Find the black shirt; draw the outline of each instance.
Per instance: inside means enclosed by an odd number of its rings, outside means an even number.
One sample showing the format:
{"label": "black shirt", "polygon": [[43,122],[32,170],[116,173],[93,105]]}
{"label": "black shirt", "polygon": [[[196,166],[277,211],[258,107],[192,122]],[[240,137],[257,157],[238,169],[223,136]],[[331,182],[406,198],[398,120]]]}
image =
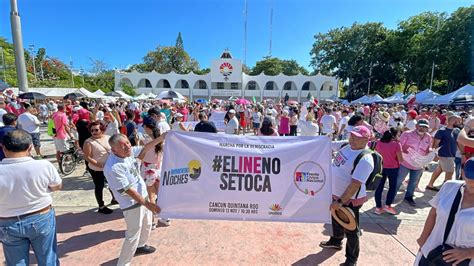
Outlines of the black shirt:
{"label": "black shirt", "polygon": [[214,123],[206,121],[202,121],[197,124],[196,125],[194,131],[197,132],[204,132],[213,133],[217,133],[217,130],[214,124]]}

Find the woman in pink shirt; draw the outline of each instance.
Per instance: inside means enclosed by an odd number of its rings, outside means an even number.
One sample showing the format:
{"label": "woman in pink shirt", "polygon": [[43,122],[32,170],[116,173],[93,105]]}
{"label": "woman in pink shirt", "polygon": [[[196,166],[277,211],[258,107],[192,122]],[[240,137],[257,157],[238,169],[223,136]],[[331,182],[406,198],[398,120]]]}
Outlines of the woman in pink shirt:
{"label": "woman in pink shirt", "polygon": [[[383,164],[382,179],[381,179],[378,187],[375,192],[375,198],[376,206],[375,213],[379,215],[385,212],[395,215],[397,213],[391,205],[393,202],[397,192],[397,181],[400,162],[402,161],[402,154],[401,145],[398,140],[401,131],[397,128],[392,127],[384,133],[380,140],[376,144],[375,150],[380,153],[383,159]],[[382,209],[382,195],[387,177],[389,181],[389,189],[387,194],[385,206]]]}
{"label": "woman in pink shirt", "polygon": [[[157,199],[157,194],[159,187],[160,176],[161,172],[162,154],[163,149],[162,144],[159,144],[154,147],[156,148],[150,150],[146,152],[141,164],[140,171],[140,175],[144,180],[147,187],[148,196],[150,202],[155,203]],[[147,115],[143,120],[144,130],[146,134],[143,144],[148,143],[160,136],[160,131],[156,125],[158,123],[154,119]],[[166,225],[170,225],[170,219],[159,219],[159,222]],[[152,228],[157,228],[154,220]]]}
{"label": "woman in pink shirt", "polygon": [[290,123],[289,111],[287,110],[283,110],[282,115],[280,118],[280,122],[279,131],[278,133],[282,136],[284,135],[289,136],[290,130],[290,126],[289,121]]}

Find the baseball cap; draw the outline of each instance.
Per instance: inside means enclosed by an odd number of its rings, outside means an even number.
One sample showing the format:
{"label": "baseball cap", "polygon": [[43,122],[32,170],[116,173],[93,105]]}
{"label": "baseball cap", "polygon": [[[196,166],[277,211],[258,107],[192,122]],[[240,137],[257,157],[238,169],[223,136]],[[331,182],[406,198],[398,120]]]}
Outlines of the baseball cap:
{"label": "baseball cap", "polygon": [[407,114],[413,118],[414,118],[419,115],[418,114],[415,110],[414,110],[412,110],[407,113]]}
{"label": "baseball cap", "polygon": [[230,108],[229,113],[234,114],[237,112],[233,109],[231,109]]}
{"label": "baseball cap", "polygon": [[474,180],[474,157],[471,158],[465,162],[464,167],[464,175],[466,179],[469,179]]}
{"label": "baseball cap", "polygon": [[429,125],[429,122],[425,119],[420,119],[417,121],[417,125],[421,127],[427,127],[428,129]]}
{"label": "baseball cap", "polygon": [[176,118],[183,117],[183,114],[179,113],[177,113],[173,116]]}
{"label": "baseball cap", "polygon": [[370,131],[367,127],[363,126],[357,126],[352,129],[351,134],[356,135],[354,136],[368,138],[371,136],[371,132]]}

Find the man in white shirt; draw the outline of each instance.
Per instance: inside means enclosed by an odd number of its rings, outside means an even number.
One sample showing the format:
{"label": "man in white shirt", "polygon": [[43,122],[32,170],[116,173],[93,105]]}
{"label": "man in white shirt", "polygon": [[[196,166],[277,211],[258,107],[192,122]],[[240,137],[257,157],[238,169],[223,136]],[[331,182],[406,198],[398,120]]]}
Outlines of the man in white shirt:
{"label": "man in white shirt", "polygon": [[152,213],[156,213],[160,212],[160,208],[154,203],[148,201],[148,195],[145,183],[139,172],[139,167],[136,158],[143,159],[147,151],[153,148],[164,140],[165,133],[148,143],[144,147],[140,146],[132,147],[127,137],[122,134],[115,134],[109,140],[112,152],[109,156],[104,167],[104,174],[108,182],[110,188],[114,196],[123,212],[127,227],[124,241],[117,265],[129,265],[134,255],[155,253],[156,248],[146,245],[152,228]]}
{"label": "man in white shirt", "polygon": [[20,128],[31,134],[34,147],[36,153],[38,157],[42,158],[41,149],[40,134],[39,127],[41,123],[40,122],[37,117],[33,114],[32,115],[32,111],[36,111],[33,106],[25,102],[24,106],[26,110],[23,114],[19,115],[17,122],[19,128]]}
{"label": "man in white shirt", "polygon": [[14,130],[7,133],[3,138],[3,147],[6,157],[0,163],[0,225],[1,231],[0,238],[5,256],[6,265],[29,265],[29,254],[30,246],[34,247],[34,254],[39,265],[58,265],[55,212],[51,206],[52,202],[51,192],[61,189],[62,181],[55,167],[48,160],[35,160],[30,157],[30,152],[32,148],[32,139],[30,134],[23,130]]}
{"label": "man in white shirt", "polygon": [[229,120],[226,125],[225,132],[227,134],[239,134],[239,123],[236,117],[235,118],[236,111],[233,109],[232,109],[228,111],[229,119]]}
{"label": "man in white shirt", "polygon": [[4,126],[3,119],[3,115],[7,113],[8,112],[4,109],[5,107],[5,102],[3,98],[4,97],[0,97],[0,127],[3,126]]}
{"label": "man in white shirt", "polygon": [[367,196],[365,184],[374,167],[374,162],[372,157],[369,153],[363,156],[354,168],[354,161],[359,155],[367,149],[367,144],[371,134],[370,130],[363,126],[355,126],[351,132],[348,145],[341,147],[342,142],[337,142],[333,143],[337,152],[332,163],[332,172],[334,177],[332,182],[333,202],[330,208],[336,210],[342,207],[346,207],[352,210],[356,223],[356,230],[350,231],[345,229],[332,217],[332,227],[333,235],[330,240],[321,242],[320,246],[324,248],[330,248],[340,250],[342,249],[342,241],[345,235],[347,237],[346,250],[346,262],[342,265],[356,265],[360,251],[359,244],[359,211],[363,203],[367,200]]}
{"label": "man in white shirt", "polygon": [[337,128],[336,119],[332,114],[331,115],[332,111],[331,109],[326,107],[325,109],[325,113],[322,117],[320,121],[320,125],[322,133],[322,135],[327,135],[331,138],[332,138],[334,133],[337,132]]}
{"label": "man in white shirt", "polygon": [[337,134],[338,138],[338,139],[342,139],[342,135],[344,131],[344,129],[348,126],[348,122],[350,118],[346,109],[345,109],[341,112],[342,116],[342,117],[339,123],[339,129]]}

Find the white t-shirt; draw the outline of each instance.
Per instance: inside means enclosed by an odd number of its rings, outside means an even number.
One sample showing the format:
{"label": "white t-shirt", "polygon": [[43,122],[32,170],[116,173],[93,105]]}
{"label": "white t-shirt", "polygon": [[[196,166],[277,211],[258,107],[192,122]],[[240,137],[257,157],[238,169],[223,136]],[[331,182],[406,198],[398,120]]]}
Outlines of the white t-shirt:
{"label": "white t-shirt", "polygon": [[171,130],[170,126],[167,122],[166,119],[164,119],[159,122],[158,122],[157,126],[160,132],[160,134],[162,134]]}
{"label": "white t-shirt", "polygon": [[139,172],[139,165],[136,159],[143,147],[140,146],[132,147],[132,155],[129,157],[121,158],[112,153],[109,156],[104,167],[104,174],[111,190],[121,209],[124,210],[137,204],[135,200],[126,194],[126,190],[132,188],[144,198],[148,196],[145,183]]}
{"label": "white t-shirt", "polygon": [[348,122],[350,118],[349,116],[345,116],[343,117],[342,117],[339,123],[339,125],[338,129],[341,130],[343,124],[344,125],[345,125],[346,128],[348,126]]}
{"label": "white t-shirt", "polygon": [[298,127],[301,131],[301,136],[317,136],[319,133],[319,126],[315,123],[311,121],[306,121],[301,119],[299,120],[298,121]]}
{"label": "white t-shirt", "polygon": [[405,127],[409,129],[411,132],[411,130],[415,130],[416,128],[416,120],[414,119],[409,121],[408,121]]}
{"label": "white t-shirt", "polygon": [[18,216],[40,210],[52,204],[51,190],[48,188],[60,185],[62,181],[55,167],[48,160],[35,160],[30,157],[23,157],[19,158],[5,158],[0,163],[0,217],[7,217]]}
{"label": "white t-shirt", "polygon": [[336,120],[334,116],[332,115],[324,114],[320,121],[322,125],[322,133],[326,133],[325,134],[334,132],[334,126],[333,126],[336,122]]}
{"label": "white t-shirt", "polygon": [[118,121],[116,120],[110,121],[107,125],[106,129],[104,133],[109,136],[113,136],[115,134],[119,133],[118,126]]}
{"label": "white t-shirt", "polygon": [[0,109],[0,126],[4,126],[3,119],[3,115],[7,113],[7,111],[5,109],[1,108]]}
{"label": "white t-shirt", "polygon": [[[436,209],[436,221],[434,227],[425,243],[421,248],[422,254],[426,257],[431,250],[442,244],[446,225],[453,202],[459,188],[465,182],[456,180],[444,183],[441,189],[429,202],[432,207]],[[464,209],[459,209],[455,216],[455,220],[447,239],[446,244],[453,246],[464,248],[474,248],[474,225],[474,207]],[[464,194],[464,188],[461,188],[461,193]],[[472,259],[470,265],[474,265],[474,261]],[[459,208],[461,207],[462,199]]]}
{"label": "white t-shirt", "polygon": [[102,111],[98,111],[96,114],[96,120],[98,120],[102,121],[104,118],[104,112]]}
{"label": "white t-shirt", "polygon": [[48,116],[48,108],[45,104],[41,104],[39,107],[39,109],[42,115],[46,116],[47,114]]}
{"label": "white t-shirt", "polygon": [[237,118],[234,116],[233,118],[229,120],[230,121],[226,124],[225,133],[228,134],[237,134],[234,132],[238,129],[239,125]]}
{"label": "white t-shirt", "polygon": [[260,112],[254,112],[252,113],[253,123],[261,123],[261,121],[260,121],[262,116]]}
{"label": "white t-shirt", "polygon": [[[373,157],[370,154],[363,156],[357,165],[352,176],[351,173],[354,165],[354,161],[356,158],[363,150],[352,150],[349,144],[339,149],[346,142],[337,141],[332,143],[333,150],[338,150],[336,153],[332,162],[332,174],[333,178],[332,187],[333,195],[341,197],[353,179],[361,182],[361,187],[357,199],[366,197],[366,189],[365,184],[374,167]],[[351,199],[355,199],[355,195],[353,195]]]}
{"label": "white t-shirt", "polygon": [[32,114],[28,112],[25,112],[18,117],[18,121],[17,121],[20,128],[28,132],[29,133],[39,133],[39,128],[40,122],[37,117]]}
{"label": "white t-shirt", "polygon": [[182,122],[177,122],[177,121],[173,123],[172,128],[173,131],[185,131],[181,128],[180,123]]}

